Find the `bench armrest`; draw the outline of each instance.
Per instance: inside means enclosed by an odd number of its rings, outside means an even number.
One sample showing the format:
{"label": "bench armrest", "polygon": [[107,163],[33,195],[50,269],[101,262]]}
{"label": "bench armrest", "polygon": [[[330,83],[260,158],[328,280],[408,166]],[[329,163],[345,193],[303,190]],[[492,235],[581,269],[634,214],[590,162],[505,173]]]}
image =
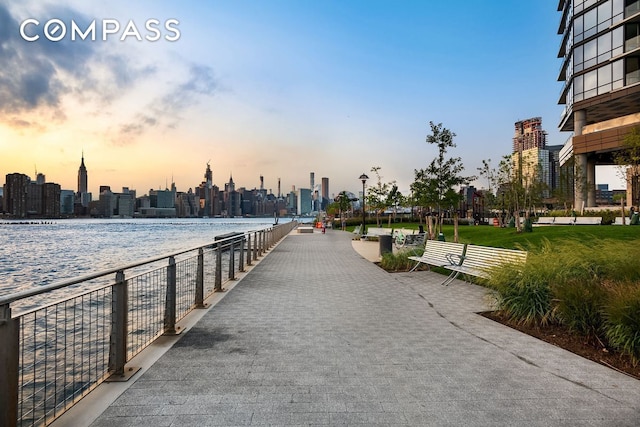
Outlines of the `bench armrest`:
{"label": "bench armrest", "polygon": [[449,253],[445,255],[446,259],[449,261],[450,265],[454,265],[457,266],[462,265],[463,262],[466,257],[462,255],[458,254]]}

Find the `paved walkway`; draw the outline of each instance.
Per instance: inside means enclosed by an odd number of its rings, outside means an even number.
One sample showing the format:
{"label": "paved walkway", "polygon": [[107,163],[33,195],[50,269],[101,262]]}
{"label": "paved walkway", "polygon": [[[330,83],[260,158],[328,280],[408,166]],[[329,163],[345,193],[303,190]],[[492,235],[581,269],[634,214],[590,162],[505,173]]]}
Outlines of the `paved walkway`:
{"label": "paved walkway", "polygon": [[447,287],[439,286],[442,276],[429,272],[387,274],[353,250],[350,233],[328,230],[326,234],[291,234],[275,248],[214,307],[128,389],[94,422],[94,426],[136,426],[291,425],[435,425],[548,426],[552,425],[637,426],[640,422],[640,381],[634,379],[493,322],[473,313],[487,309],[484,289],[458,281]]}

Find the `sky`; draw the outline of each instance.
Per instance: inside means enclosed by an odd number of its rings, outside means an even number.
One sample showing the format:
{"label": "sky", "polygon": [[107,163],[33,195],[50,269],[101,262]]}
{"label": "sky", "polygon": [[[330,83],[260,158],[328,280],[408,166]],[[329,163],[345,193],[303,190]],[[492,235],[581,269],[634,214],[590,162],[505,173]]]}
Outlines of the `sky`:
{"label": "sky", "polygon": [[[314,171],[316,183],[328,176],[330,194],[361,189],[360,175],[366,172],[375,184],[374,167],[378,167],[382,182],[396,182],[401,192],[407,194],[416,169],[426,168],[438,150],[425,142],[432,121],[454,131],[456,146],[447,155],[461,158],[467,176],[475,175],[485,159],[495,167],[503,156],[511,153],[515,121],[540,116],[550,144],[564,144],[571,135],[556,130],[563,106],[557,104],[562,85],[556,80],[560,69],[557,0],[446,1],[318,0],[109,1],[59,0],[55,2],[0,0],[0,176],[19,171],[35,178],[36,171],[66,189],[77,190],[77,173],[82,155],[88,171],[89,190],[97,196],[99,186],[108,185],[116,192],[127,186],[142,195],[175,182],[179,192],[199,186],[209,162],[215,184],[222,188],[232,175],[237,187],[258,188],[263,175],[265,187],[276,193],[279,178],[283,194],[295,188],[309,188],[309,174]],[[597,168],[596,181],[616,189],[625,187],[614,168]],[[83,33],[96,22],[95,38],[73,33],[73,25]],[[61,35],[61,26],[67,31],[60,41],[50,41]],[[481,179],[473,183],[481,188],[488,184]],[[103,34],[103,24],[114,33]]]}

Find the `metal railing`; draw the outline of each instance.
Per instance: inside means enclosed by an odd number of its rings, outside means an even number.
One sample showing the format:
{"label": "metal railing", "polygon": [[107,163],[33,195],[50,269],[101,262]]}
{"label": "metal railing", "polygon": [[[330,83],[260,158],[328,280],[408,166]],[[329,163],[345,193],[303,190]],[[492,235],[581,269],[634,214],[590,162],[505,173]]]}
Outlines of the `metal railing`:
{"label": "metal railing", "polygon": [[[126,380],[137,371],[126,363],[160,336],[179,333],[178,322],[192,310],[205,307],[204,300],[214,292],[221,291],[224,281],[235,279],[237,272],[242,272],[298,224],[293,221],[265,229],[234,235],[206,245],[133,263],[125,266],[0,297],[0,426],[32,426],[49,424],[102,382]],[[28,305],[30,299],[38,295],[48,302]],[[16,315],[12,316],[12,305],[21,302]]]}

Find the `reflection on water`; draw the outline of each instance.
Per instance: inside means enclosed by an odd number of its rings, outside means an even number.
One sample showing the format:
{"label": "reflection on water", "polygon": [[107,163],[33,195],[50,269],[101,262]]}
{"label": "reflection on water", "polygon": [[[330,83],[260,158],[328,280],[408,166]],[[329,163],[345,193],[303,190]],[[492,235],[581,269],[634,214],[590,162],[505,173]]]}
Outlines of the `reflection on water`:
{"label": "reflection on water", "polygon": [[137,261],[213,242],[215,236],[233,231],[250,231],[272,226],[273,218],[212,218],[208,219],[76,219],[30,224],[11,224],[7,221],[0,222],[0,295],[104,270]]}

